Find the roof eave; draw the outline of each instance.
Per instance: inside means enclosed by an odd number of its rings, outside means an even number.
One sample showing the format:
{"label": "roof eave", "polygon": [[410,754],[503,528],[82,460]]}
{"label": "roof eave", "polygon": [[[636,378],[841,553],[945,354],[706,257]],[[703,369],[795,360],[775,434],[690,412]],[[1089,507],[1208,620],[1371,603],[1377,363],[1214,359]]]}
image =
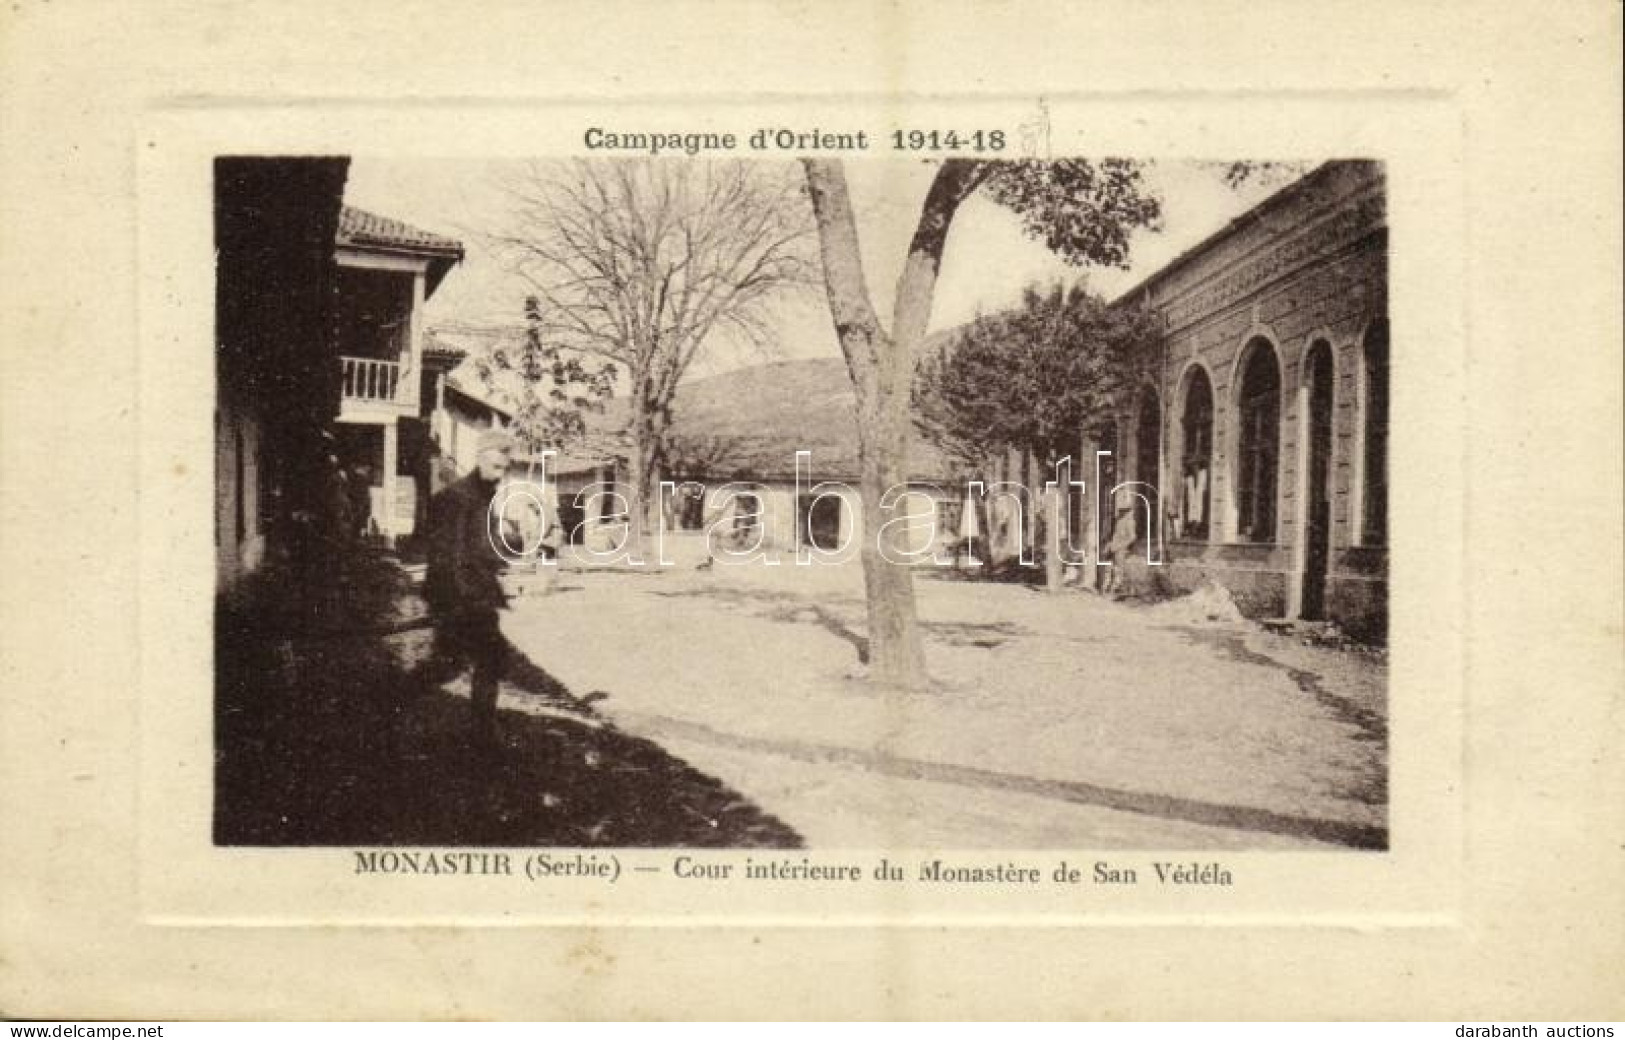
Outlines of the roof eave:
{"label": "roof eave", "polygon": [[1187,266],[1244,225],[1266,212],[1297,196],[1311,182],[1335,165],[1335,160],[1321,163],[1311,171],[1283,186],[1229,221],[1115,297],[1108,306],[1115,307],[1123,305],[1145,295],[1156,285]]}

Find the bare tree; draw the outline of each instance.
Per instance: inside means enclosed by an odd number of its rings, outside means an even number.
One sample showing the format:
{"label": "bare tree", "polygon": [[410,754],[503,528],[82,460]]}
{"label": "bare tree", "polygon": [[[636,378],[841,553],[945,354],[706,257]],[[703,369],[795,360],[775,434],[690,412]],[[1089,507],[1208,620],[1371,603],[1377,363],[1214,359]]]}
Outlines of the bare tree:
{"label": "bare tree", "polygon": [[535,161],[502,185],[513,202],[512,224],[490,240],[512,269],[529,284],[537,302],[538,333],[564,348],[598,355],[620,364],[628,380],[629,484],[639,503],[632,512],[640,533],[646,527],[666,452],[672,402],[679,383],[700,352],[726,347],[764,349],[773,344],[772,302],[782,293],[815,284],[813,229],[802,183],[793,166],[758,162],[645,159]]}

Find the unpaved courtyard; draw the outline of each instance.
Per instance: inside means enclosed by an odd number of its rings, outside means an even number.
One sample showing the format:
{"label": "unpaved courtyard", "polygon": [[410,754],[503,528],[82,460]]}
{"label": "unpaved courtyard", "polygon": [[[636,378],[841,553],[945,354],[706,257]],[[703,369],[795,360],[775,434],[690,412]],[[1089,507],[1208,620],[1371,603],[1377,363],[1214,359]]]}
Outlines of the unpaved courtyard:
{"label": "unpaved courtyard", "polygon": [[[551,594],[517,599],[503,626],[516,645],[578,697],[596,696],[595,711],[622,731],[651,741],[757,803],[818,848],[1120,848],[1165,849],[1383,848],[1387,841],[1386,667],[1371,655],[1305,646],[1247,623],[1195,621],[1173,609],[1123,605],[1075,591],[1051,595],[1022,586],[923,579],[915,582],[933,686],[916,694],[877,690],[863,679],[864,610],[857,567],[719,566],[628,571],[563,569]],[[521,708],[524,695],[507,691],[504,705]]]}

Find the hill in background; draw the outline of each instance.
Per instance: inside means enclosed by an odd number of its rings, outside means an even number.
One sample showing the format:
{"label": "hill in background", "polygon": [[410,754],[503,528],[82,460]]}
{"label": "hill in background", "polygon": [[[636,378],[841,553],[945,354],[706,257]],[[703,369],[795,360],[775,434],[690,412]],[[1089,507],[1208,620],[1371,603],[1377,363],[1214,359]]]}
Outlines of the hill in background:
{"label": "hill in background", "polygon": [[[795,451],[811,451],[813,478],[855,481],[859,472],[855,393],[842,358],[822,358],[775,362],[732,371],[680,385],[673,406],[673,440],[677,458],[700,470],[695,476],[793,479]],[[950,461],[916,434],[911,440],[910,477],[922,480],[954,480]],[[610,412],[606,417],[619,424],[623,413]]]}

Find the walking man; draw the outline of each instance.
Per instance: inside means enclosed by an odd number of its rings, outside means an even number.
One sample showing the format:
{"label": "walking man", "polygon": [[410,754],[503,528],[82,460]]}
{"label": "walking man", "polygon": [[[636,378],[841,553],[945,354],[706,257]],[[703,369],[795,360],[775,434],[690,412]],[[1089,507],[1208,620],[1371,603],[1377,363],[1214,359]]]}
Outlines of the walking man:
{"label": "walking man", "polygon": [[473,733],[476,742],[489,747],[497,742],[497,695],[508,644],[499,627],[497,611],[508,605],[499,577],[505,561],[498,555],[493,500],[500,481],[508,470],[515,441],[507,432],[495,428],[480,434],[475,468],[435,496],[430,503],[428,560],[425,593],[436,620],[436,656],[456,672],[472,667],[471,692]]}

